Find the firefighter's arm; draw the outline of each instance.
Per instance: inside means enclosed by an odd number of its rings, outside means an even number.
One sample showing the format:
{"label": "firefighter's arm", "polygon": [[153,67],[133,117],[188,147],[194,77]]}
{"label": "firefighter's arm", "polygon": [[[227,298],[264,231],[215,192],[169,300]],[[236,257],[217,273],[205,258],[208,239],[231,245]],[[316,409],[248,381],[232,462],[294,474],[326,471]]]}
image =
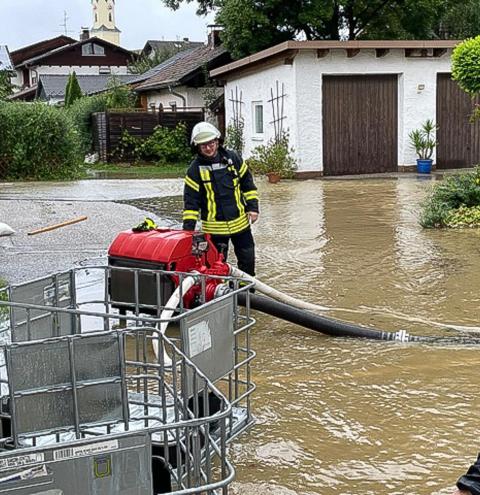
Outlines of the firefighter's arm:
{"label": "firefighter's arm", "polygon": [[201,184],[200,179],[191,167],[190,167],[184,179],[184,199],[183,222],[183,230],[195,230],[195,226],[200,214],[200,190]]}
{"label": "firefighter's arm", "polygon": [[259,210],[258,192],[256,187],[254,183],[253,177],[246,163],[243,161],[239,167],[240,187],[243,197],[246,203],[246,210],[249,214],[252,224],[258,218]]}

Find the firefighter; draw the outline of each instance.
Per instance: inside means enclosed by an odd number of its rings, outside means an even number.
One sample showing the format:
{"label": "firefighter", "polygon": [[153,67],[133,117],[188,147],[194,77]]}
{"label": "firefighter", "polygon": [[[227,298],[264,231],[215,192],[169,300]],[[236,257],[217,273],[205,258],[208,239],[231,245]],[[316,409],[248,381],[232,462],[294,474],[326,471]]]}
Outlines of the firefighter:
{"label": "firefighter", "polygon": [[237,153],[226,149],[221,145],[219,129],[207,122],[200,122],[195,125],[192,131],[191,144],[197,155],[188,168],[184,183],[183,230],[194,230],[197,220],[201,219],[203,231],[211,234],[212,241],[219,251],[227,258],[229,241],[232,242],[239,269],[253,276],[255,275],[255,247],[250,225],[257,221],[259,214],[257,189],[246,164]]}

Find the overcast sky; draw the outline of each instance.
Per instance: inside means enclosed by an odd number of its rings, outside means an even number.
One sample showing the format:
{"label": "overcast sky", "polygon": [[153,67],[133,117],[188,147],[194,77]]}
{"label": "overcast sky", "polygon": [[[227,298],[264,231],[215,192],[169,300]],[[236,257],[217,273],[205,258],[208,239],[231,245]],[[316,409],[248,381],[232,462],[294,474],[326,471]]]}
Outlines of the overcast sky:
{"label": "overcast sky", "polygon": [[[67,12],[67,28],[69,36],[78,39],[81,26],[92,27],[92,13],[91,0],[0,0],[0,45],[6,44],[10,51],[43,40],[64,34],[64,12]],[[206,41],[207,25],[213,23],[213,16],[199,17],[195,15],[196,1],[174,12],[164,7],[161,0],[116,0],[115,14],[117,27],[121,30],[120,44],[127,49],[142,49],[147,39],[174,40],[187,37],[194,41]]]}

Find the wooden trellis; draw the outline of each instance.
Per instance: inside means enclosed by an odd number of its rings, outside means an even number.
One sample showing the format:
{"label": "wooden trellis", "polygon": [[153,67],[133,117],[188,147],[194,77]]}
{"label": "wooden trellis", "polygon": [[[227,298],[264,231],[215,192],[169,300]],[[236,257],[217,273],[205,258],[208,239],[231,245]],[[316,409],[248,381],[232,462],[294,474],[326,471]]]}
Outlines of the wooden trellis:
{"label": "wooden trellis", "polygon": [[271,97],[268,101],[272,106],[272,111],[273,119],[270,123],[274,125],[274,131],[275,141],[278,141],[282,137],[284,130],[284,120],[287,118],[284,114],[284,101],[286,96],[284,88],[284,83],[281,84],[281,92],[279,82],[277,79],[275,86],[276,92],[274,96],[274,88],[271,88]]}
{"label": "wooden trellis", "polygon": [[229,100],[232,106],[232,114],[233,126],[237,128],[243,125],[242,108],[243,103],[242,98],[242,91],[238,89],[238,86],[235,87],[235,95],[233,89],[231,91],[231,96]]}

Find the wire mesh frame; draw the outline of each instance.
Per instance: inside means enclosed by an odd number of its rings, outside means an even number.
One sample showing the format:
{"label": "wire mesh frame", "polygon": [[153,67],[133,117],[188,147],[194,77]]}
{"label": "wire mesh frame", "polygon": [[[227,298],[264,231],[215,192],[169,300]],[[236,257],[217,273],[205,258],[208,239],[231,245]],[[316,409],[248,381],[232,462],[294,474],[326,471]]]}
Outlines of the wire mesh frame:
{"label": "wire mesh frame", "polygon": [[[142,361],[125,359],[123,379],[130,384],[136,384],[134,397],[127,395],[124,404],[137,406],[137,414],[125,419],[128,414],[124,409],[124,421],[79,425],[78,403],[75,403],[75,425],[71,428],[59,428],[28,435],[16,435],[14,422],[12,420],[13,432],[12,437],[2,439],[1,444],[4,448],[9,446],[21,451],[22,447],[37,447],[40,451],[47,436],[55,436],[48,441],[60,444],[73,438],[65,434],[73,430],[80,445],[83,439],[127,432],[132,423],[143,423],[142,430],[148,431],[161,449],[163,458],[170,467],[175,489],[174,493],[193,493],[221,491],[227,493],[226,488],[234,476],[234,471],[226,456],[226,422],[231,413],[231,406],[208,380],[170,340],[154,329],[142,327],[137,329],[70,336],[33,342],[47,346],[51,342],[66,342],[70,345],[77,341],[94,337],[115,335],[123,341],[130,338],[134,342],[142,342]],[[148,340],[158,339],[159,349],[163,350],[168,344],[173,364],[168,368],[163,361],[164,353],[160,351],[158,361],[147,355]],[[186,368],[192,370],[197,392],[188,401],[183,392],[185,388],[184,378],[187,374]],[[213,393],[223,401],[220,410],[214,413],[209,411],[208,396]],[[7,344],[2,347],[9,364],[12,349],[31,346],[31,341],[13,344]],[[75,396],[75,376],[74,363],[72,363],[72,391]],[[14,408],[17,395],[10,393],[10,404]],[[47,387],[40,392],[53,392],[56,387]],[[212,466],[214,459],[218,459],[218,467],[215,471]],[[142,374],[138,375],[133,371],[137,368],[142,368]],[[1,379],[5,383],[10,384],[10,380]],[[16,417],[14,409],[10,418]],[[154,397],[160,397],[160,401],[154,401]],[[144,387],[137,388],[140,381]],[[139,430],[134,428],[132,434]],[[122,351],[127,347],[123,344]]]}
{"label": "wire mesh frame", "polygon": [[[112,310],[114,303],[108,296],[109,267],[85,267],[46,278],[49,284],[59,290],[59,279],[69,272],[72,290],[75,296],[76,270],[103,270],[104,290],[102,299],[90,301],[80,301],[75,297],[70,298],[70,308],[57,308],[49,306],[48,311],[70,316],[73,322],[72,334],[80,333],[82,316],[95,317],[102,319],[103,330],[109,330],[121,320],[125,325],[134,324],[140,327],[133,329],[127,326],[124,335],[135,340],[135,359],[125,361],[130,370],[129,381],[138,393],[143,392],[144,398],[136,404],[143,408],[143,415],[132,420],[142,421],[151,432],[169,430],[163,437],[163,455],[176,466],[172,473],[177,489],[188,490],[184,493],[198,493],[191,488],[203,482],[202,489],[214,491],[218,489],[227,494],[227,481],[233,479],[233,469],[226,459],[226,443],[241,431],[232,432],[231,403],[235,405],[245,402],[248,416],[248,426],[252,421],[250,413],[250,395],[255,388],[250,379],[250,362],[255,355],[250,349],[248,330],[253,324],[247,297],[247,306],[243,315],[235,301],[235,369],[223,380],[227,385],[227,392],[229,399],[230,413],[217,419],[218,414],[213,416],[215,420],[198,423],[199,402],[203,404],[203,416],[209,415],[205,388],[202,393],[195,396],[192,405],[185,407],[185,396],[179,399],[180,403],[175,417],[176,423],[155,428],[149,427],[149,417],[148,389],[152,378],[152,367],[146,363],[148,342],[152,339],[151,332],[145,325],[158,327],[161,322],[159,315],[161,307],[157,305],[157,316],[152,318],[141,314],[147,308],[140,302],[139,277],[140,272],[153,273],[156,280],[157,303],[162,299],[160,280],[162,276],[177,276],[180,283],[191,274],[126,268],[114,268],[118,270],[127,270],[134,273],[135,301],[131,308],[134,316],[114,314]],[[34,311],[46,307],[22,303],[2,302],[2,296],[8,299],[11,288],[0,291],[0,312],[9,307],[11,315],[15,306],[24,308],[28,326],[32,326],[28,316]],[[162,337],[159,341],[159,362],[153,367],[157,372],[157,385],[166,397],[165,372],[162,368],[163,350],[166,344]],[[212,453],[220,458],[220,480],[212,484]],[[239,288],[239,279],[231,279],[230,283],[234,285],[234,292],[248,291],[252,284]],[[167,393],[175,395],[177,391],[182,389],[182,383],[173,380]],[[102,305],[101,312],[82,310],[83,306],[94,303]],[[202,290],[201,301],[205,301],[206,280],[213,277],[200,277]],[[181,302],[178,315],[172,319],[181,319],[186,310]],[[185,360],[179,355],[178,360],[174,360],[173,371]],[[86,430],[81,430],[81,436],[101,434]],[[217,424],[215,438],[209,434],[213,424]],[[175,449],[167,449],[167,445],[173,437]],[[111,425],[105,425],[105,434],[112,432]],[[56,435],[56,441],[62,441],[60,430]],[[180,417],[179,410],[188,411],[184,416]],[[194,381],[200,375],[194,372]],[[162,414],[165,421],[166,413],[164,408]],[[241,367],[245,368],[242,379]],[[30,331],[29,337],[34,337]]]}
{"label": "wire mesh frame", "polygon": [[286,96],[285,92],[284,83],[281,84],[281,91],[280,88],[279,82],[280,81],[276,80],[275,85],[275,95],[274,92],[274,88],[270,88],[271,97],[268,101],[270,104],[271,102],[273,119],[270,123],[274,125],[274,133],[275,141],[278,142],[282,138],[284,131],[284,120],[287,118],[284,114],[284,101]]}

